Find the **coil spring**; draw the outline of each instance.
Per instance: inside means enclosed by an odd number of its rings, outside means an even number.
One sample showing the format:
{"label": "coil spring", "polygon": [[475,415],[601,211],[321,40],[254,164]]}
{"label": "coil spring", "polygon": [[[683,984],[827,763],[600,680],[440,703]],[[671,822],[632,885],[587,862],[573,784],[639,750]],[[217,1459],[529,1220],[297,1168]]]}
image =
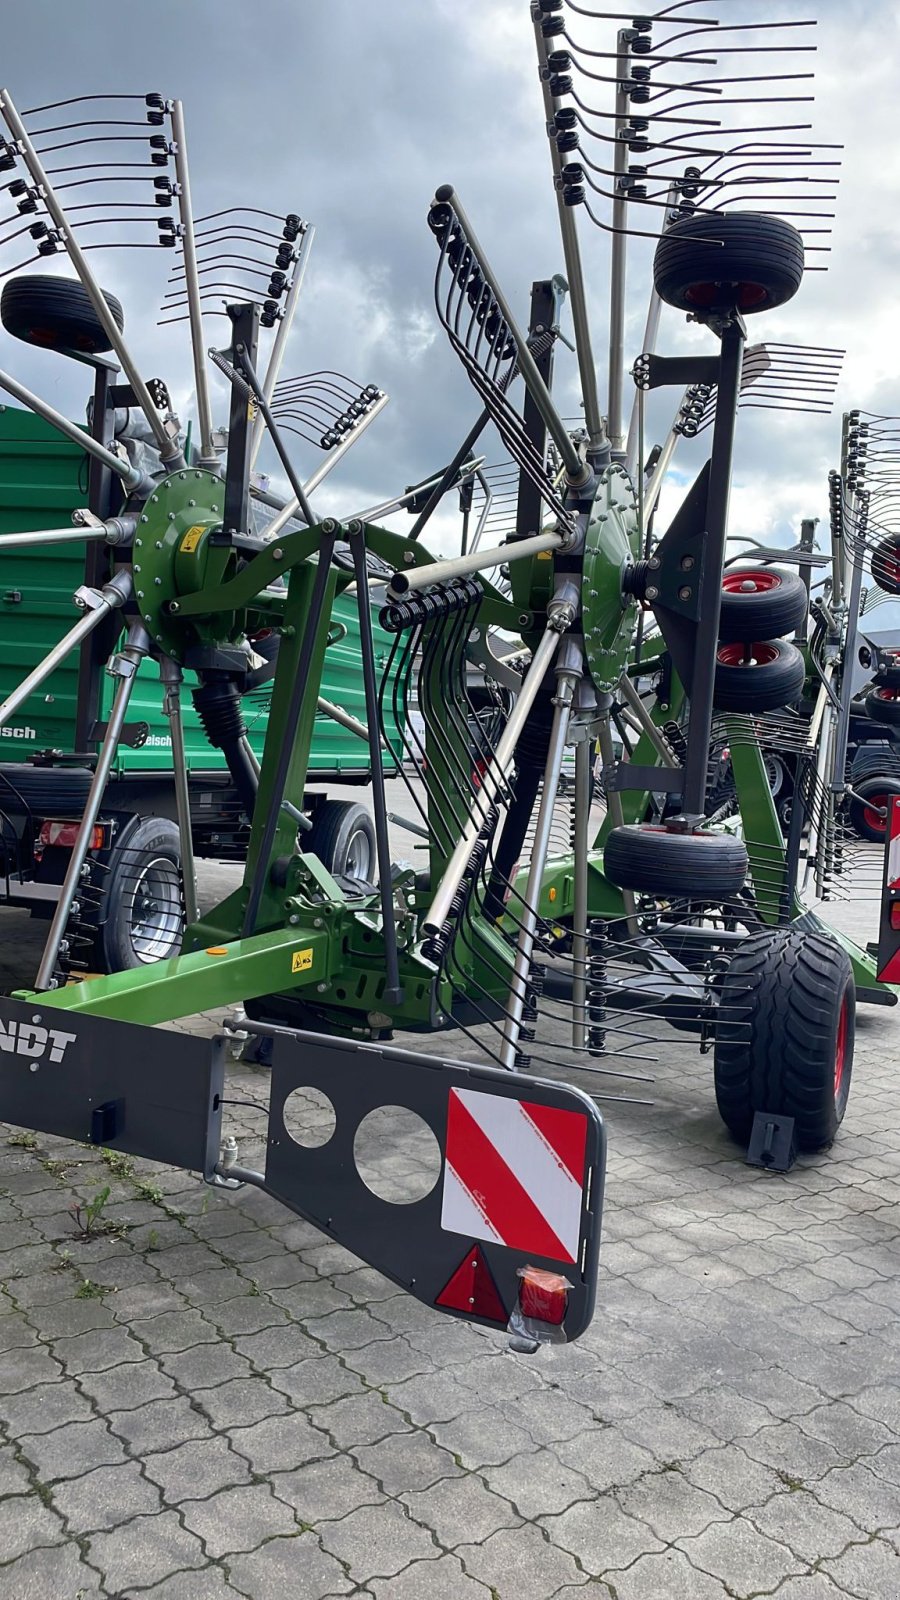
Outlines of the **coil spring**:
{"label": "coil spring", "polygon": [[602,918],[592,918],[588,928],[588,968],[587,977],[588,1055],[600,1056],[606,1053],[606,1038],[608,975],[608,941],[606,920]]}
{"label": "coil spring", "polygon": [[380,620],[382,627],[388,632],[397,633],[443,616],[451,615],[472,605],[481,599],[482,592],[480,584],[474,578],[435,584],[431,589],[422,593],[413,593],[401,601],[394,601],[381,609]]}
{"label": "coil spring", "polygon": [[675,721],[669,721],[662,726],[662,734],[676,760],[683,765],[687,755],[687,743],[683,728]]}

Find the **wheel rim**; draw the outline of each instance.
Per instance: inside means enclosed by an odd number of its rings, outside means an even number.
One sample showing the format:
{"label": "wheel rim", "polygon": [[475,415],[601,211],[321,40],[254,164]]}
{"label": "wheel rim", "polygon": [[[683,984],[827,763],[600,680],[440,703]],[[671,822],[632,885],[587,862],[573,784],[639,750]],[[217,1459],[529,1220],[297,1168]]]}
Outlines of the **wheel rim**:
{"label": "wheel rim", "polygon": [[846,1061],[847,1033],[848,1029],[848,1008],[846,994],[842,1000],[839,1016],[835,1054],[834,1079],[834,1092],[835,1102],[839,1099],[844,1080]]}
{"label": "wheel rim", "polygon": [[770,665],[778,659],[779,653],[777,646],[771,643],[763,643],[741,644],[733,643],[720,646],[717,652],[717,660],[721,665],[733,668],[748,668]]}
{"label": "wheel rim", "polygon": [[372,858],[371,845],[367,833],[359,827],[351,835],[347,845],[345,871],[347,876],[369,882]]}
{"label": "wheel rim", "polygon": [[891,687],[879,686],[874,689],[874,696],[877,700],[886,702],[895,703],[900,701],[900,690]]}
{"label": "wheel rim", "polygon": [[[888,796],[881,794],[867,796],[869,803],[864,807],[863,816],[866,825],[874,831],[883,833],[886,829],[887,821]],[[880,807],[884,811],[884,815],[873,808]]]}
{"label": "wheel rim", "polygon": [[131,943],[138,961],[144,965],[167,958],[181,939],[184,922],[180,878],[177,868],[170,858],[160,857],[153,860],[144,867],[136,880],[129,909],[129,926]]}
{"label": "wheel rim", "polygon": [[[763,304],[768,300],[768,291],[764,286],[747,282],[739,282],[726,285],[731,292],[729,298],[734,300],[739,310],[750,310]],[[716,282],[695,285],[685,291],[684,299],[690,304],[705,308],[713,305],[723,298],[722,292],[724,284]]]}
{"label": "wheel rim", "polygon": [[755,569],[733,569],[723,576],[723,591],[730,594],[755,593],[770,592],[783,584],[779,574]]}

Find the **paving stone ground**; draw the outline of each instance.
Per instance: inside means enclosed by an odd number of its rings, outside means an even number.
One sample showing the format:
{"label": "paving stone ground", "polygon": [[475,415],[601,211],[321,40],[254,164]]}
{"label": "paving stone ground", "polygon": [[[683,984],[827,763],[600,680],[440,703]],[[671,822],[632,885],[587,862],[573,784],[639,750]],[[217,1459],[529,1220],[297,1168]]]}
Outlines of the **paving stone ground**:
{"label": "paving stone ground", "polygon": [[[896,1088],[900,1035],[897,1013],[867,1007],[859,1016],[854,1094],[835,1149],[778,1177],[747,1167],[719,1125],[708,1058],[674,1034],[660,1041],[651,1105],[607,1104],[610,1153],[599,1306],[583,1340],[527,1360],[508,1352],[502,1337],[436,1316],[257,1191],[224,1192],[145,1161],[107,1161],[79,1144],[0,1131],[0,1599],[321,1600],[350,1595],[383,1600],[745,1600],[897,1600],[900,1595],[900,1115]],[[0,962],[10,976],[28,977],[28,921],[2,918]],[[79,1240],[69,1209],[110,1186],[102,1216],[116,1231]],[[229,1093],[261,1107],[267,1088],[262,1070],[234,1064]],[[262,1111],[239,1109],[243,1158],[261,1151]],[[415,1163],[399,1144],[388,1153],[399,1180]],[[182,1025],[210,1031],[210,1018]]]}

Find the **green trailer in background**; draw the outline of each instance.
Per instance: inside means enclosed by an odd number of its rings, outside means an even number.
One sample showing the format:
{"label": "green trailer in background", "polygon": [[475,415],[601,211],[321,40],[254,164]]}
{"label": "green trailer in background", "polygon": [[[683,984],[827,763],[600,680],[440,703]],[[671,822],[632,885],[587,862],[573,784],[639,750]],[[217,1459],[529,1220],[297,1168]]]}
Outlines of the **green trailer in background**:
{"label": "green trailer in background", "polygon": [[[91,970],[115,970],[172,955],[179,945],[183,920],[171,740],[157,664],[147,659],[140,668],[125,739],[119,747],[91,857],[91,882],[86,886],[83,960]],[[113,680],[92,668],[90,640],[80,658],[72,653],[0,732],[0,897],[9,905],[30,906],[36,915],[49,915],[58,895],[112,698]],[[97,579],[86,567],[95,551],[80,543],[2,553],[3,533],[71,524],[72,511],[88,503],[87,457],[73,443],[32,413],[6,406],[0,408],[0,702],[42,660],[75,620],[72,596],[83,582]],[[184,697],[183,722],[195,853],[219,859],[242,859],[249,833],[247,818],[221,751],[210,745],[189,696]],[[375,872],[374,829],[367,807],[309,790],[304,805],[305,838],[337,876],[370,882]],[[366,722],[356,601],[352,595],[335,602],[322,696],[358,723]],[[309,777],[324,784],[365,785],[370,777],[368,746],[351,727],[320,710],[316,718]],[[249,690],[242,703],[249,742],[257,759],[262,755],[270,701],[270,681]],[[373,616],[376,654],[384,666],[391,643]],[[197,680],[185,673],[187,689]]]}

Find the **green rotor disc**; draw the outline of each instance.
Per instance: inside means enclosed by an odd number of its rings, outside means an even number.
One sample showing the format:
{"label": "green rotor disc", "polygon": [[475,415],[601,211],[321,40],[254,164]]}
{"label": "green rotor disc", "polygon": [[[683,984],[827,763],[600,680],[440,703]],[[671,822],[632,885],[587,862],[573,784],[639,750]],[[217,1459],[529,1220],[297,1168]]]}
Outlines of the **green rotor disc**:
{"label": "green rotor disc", "polygon": [[228,547],[210,544],[210,534],[221,529],[225,487],[223,479],[207,471],[190,468],[163,478],[146,503],[134,538],[133,565],[135,592],[144,624],[158,646],[178,662],[183,662],[185,649],[196,639],[230,639],[238,626],[234,613],[216,615],[214,626],[197,619],[181,621],[168,608],[182,596],[219,583],[236,568],[236,553]]}

